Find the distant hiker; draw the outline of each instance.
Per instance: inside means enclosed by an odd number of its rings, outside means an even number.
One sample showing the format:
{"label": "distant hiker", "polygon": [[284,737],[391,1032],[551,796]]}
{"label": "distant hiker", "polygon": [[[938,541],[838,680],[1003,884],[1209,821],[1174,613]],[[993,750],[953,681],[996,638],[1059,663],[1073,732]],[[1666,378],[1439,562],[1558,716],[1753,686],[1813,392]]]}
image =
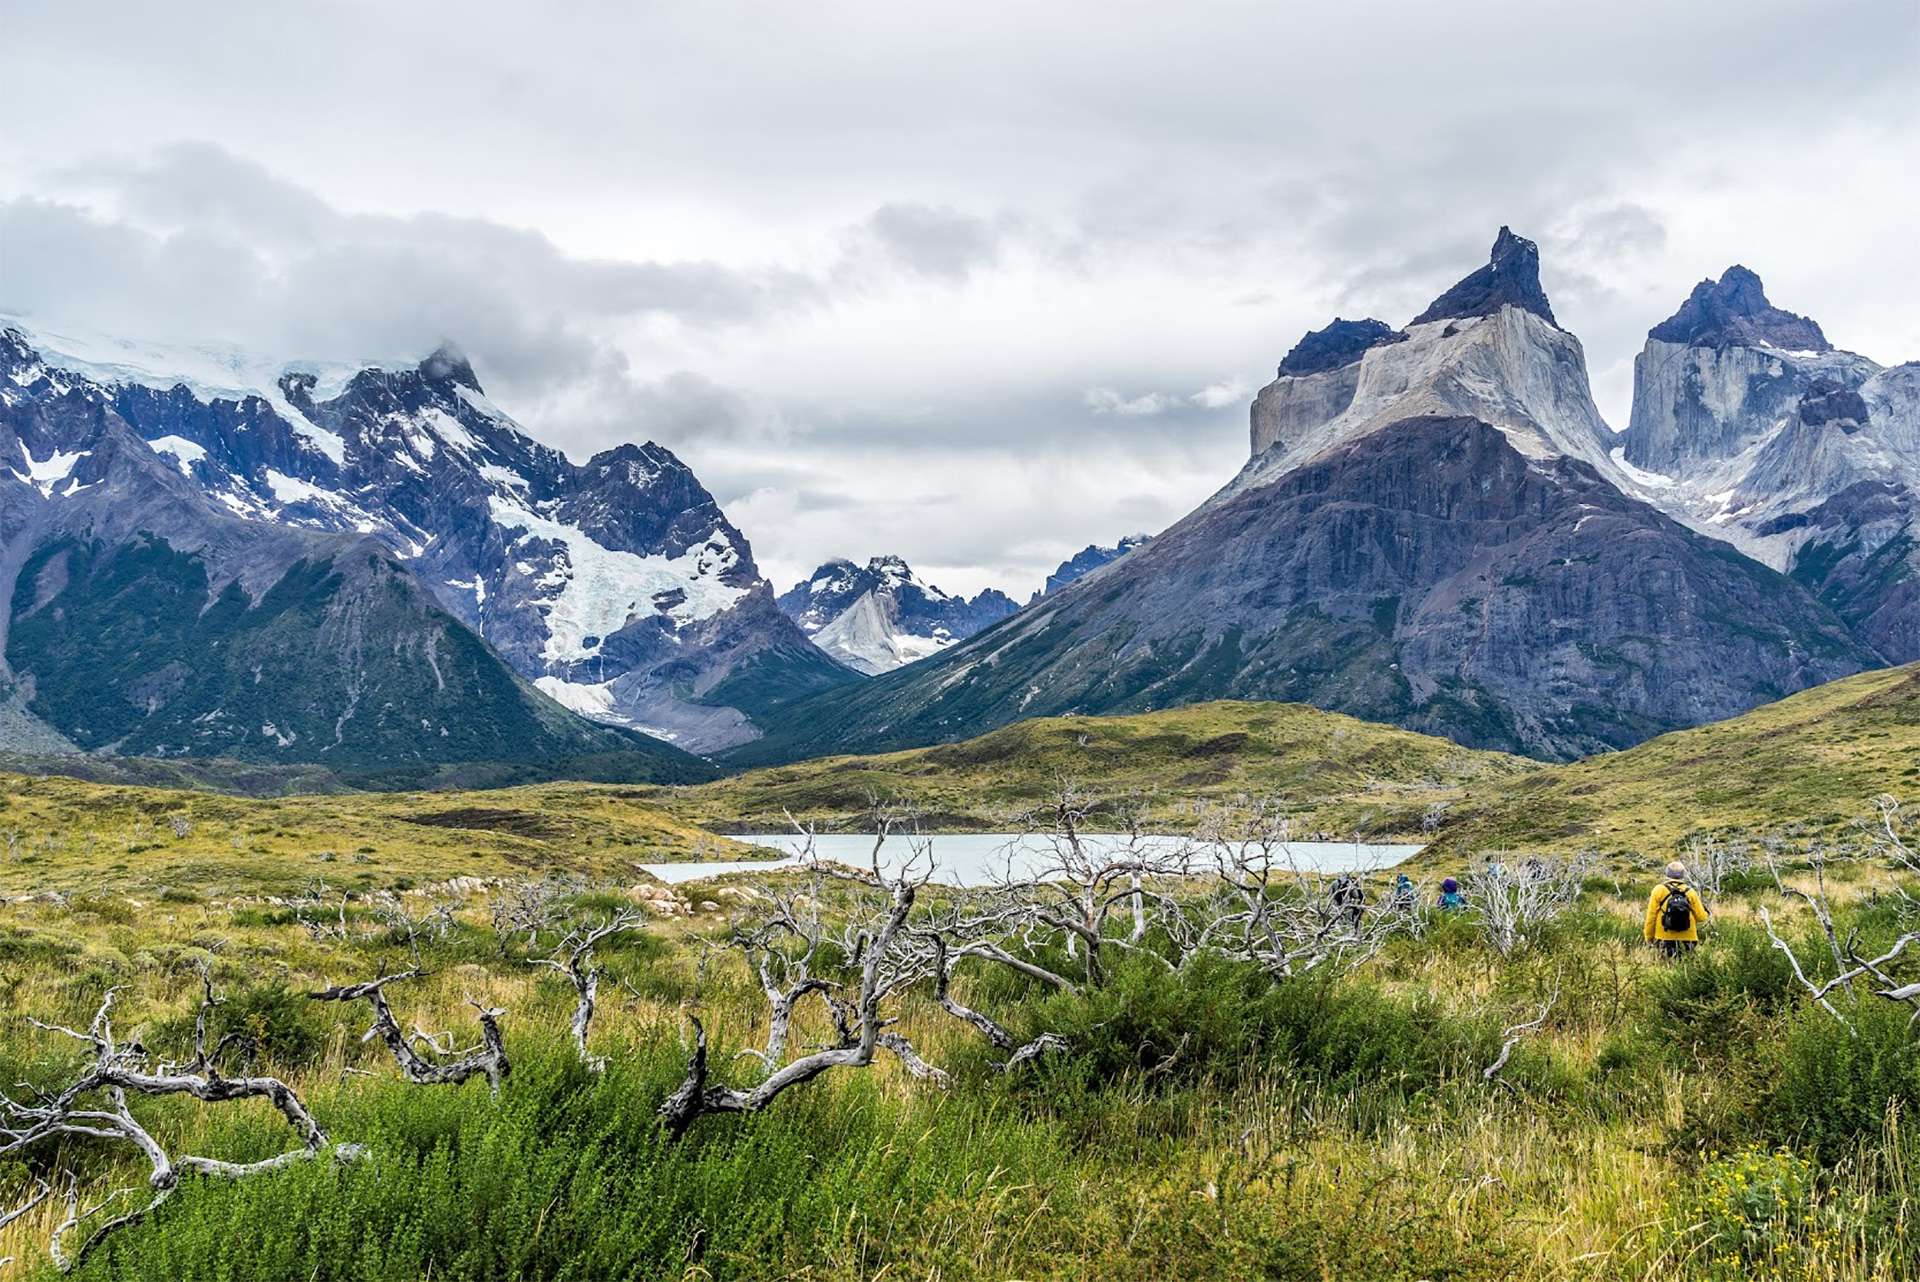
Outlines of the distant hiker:
{"label": "distant hiker", "polygon": [[1345,916],[1354,932],[1359,930],[1365,909],[1365,892],[1358,879],[1351,874],[1342,874],[1333,884],[1331,891],[1331,902],[1337,914]]}
{"label": "distant hiker", "polygon": [[1707,919],[1708,914],[1697,892],[1688,884],[1686,866],[1678,860],[1668,864],[1665,880],[1654,887],[1648,902],[1643,929],[1644,940],[1657,945],[1667,956],[1677,956],[1693,949],[1698,944],[1698,925]]}
{"label": "distant hiker", "polygon": [[1441,891],[1438,901],[1438,906],[1442,912],[1449,913],[1463,910],[1467,906],[1466,900],[1460,889],[1458,881],[1452,877],[1446,877],[1441,884]]}
{"label": "distant hiker", "polygon": [[1398,876],[1390,894],[1389,902],[1392,908],[1402,910],[1411,910],[1417,906],[1417,891],[1410,877],[1403,873]]}

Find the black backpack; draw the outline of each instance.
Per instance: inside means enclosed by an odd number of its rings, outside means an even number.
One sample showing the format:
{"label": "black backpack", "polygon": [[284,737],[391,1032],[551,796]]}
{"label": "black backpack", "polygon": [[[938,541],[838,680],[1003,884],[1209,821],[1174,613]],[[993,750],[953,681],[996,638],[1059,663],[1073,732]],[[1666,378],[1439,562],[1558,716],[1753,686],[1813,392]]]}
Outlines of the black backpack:
{"label": "black backpack", "polygon": [[1662,929],[1671,934],[1683,934],[1691,928],[1693,923],[1693,914],[1688,891],[1684,886],[1676,887],[1670,885],[1661,912],[1660,922]]}

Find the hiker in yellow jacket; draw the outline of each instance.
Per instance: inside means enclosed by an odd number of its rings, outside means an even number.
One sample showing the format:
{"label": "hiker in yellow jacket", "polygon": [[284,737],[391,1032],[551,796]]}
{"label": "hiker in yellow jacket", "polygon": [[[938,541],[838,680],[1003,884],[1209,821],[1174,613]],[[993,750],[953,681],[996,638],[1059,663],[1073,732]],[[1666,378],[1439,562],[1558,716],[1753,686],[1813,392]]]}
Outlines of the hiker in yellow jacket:
{"label": "hiker in yellow jacket", "polygon": [[1685,864],[1676,861],[1668,865],[1666,879],[1654,888],[1648,901],[1643,930],[1645,941],[1656,944],[1667,956],[1676,956],[1691,950],[1698,944],[1698,926],[1709,916],[1697,892],[1687,883]]}

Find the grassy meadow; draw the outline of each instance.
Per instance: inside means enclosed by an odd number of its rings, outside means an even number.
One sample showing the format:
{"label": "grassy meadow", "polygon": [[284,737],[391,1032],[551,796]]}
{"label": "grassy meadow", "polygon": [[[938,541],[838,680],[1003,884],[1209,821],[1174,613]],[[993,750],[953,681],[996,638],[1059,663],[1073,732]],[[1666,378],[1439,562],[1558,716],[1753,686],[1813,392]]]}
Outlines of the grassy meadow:
{"label": "grassy meadow", "polygon": [[838,827],[859,820],[874,797],[910,797],[928,813],[928,822],[946,831],[1000,831],[1015,823],[1022,813],[1047,804],[1060,779],[1084,779],[1109,796],[1134,796],[1152,808],[1157,825],[1175,830],[1191,826],[1201,806],[1255,796],[1283,798],[1302,832],[1417,834],[1429,808],[1458,802],[1473,787],[1530,771],[1537,764],[1504,754],[1464,749],[1450,741],[1295,704],[1219,701],[1130,716],[1036,718],[958,743],[867,757],[832,757],[761,769],[693,787],[653,790],[651,795],[676,814],[715,831],[755,832],[781,829],[787,813],[804,822]]}
{"label": "grassy meadow", "polygon": [[[1898,1279],[1920,1271],[1909,1228],[1920,1171],[1920,1037],[1866,978],[1815,1005],[1759,921],[1764,909],[1816,985],[1841,969],[1809,906],[1753,867],[1726,878],[1702,949],[1673,963],[1639,942],[1650,871],[1699,833],[1773,856],[1791,888],[1830,892],[1837,939],[1870,956],[1915,927],[1911,881],[1856,825],[1880,792],[1914,799],[1916,668],[1841,681],[1738,719],[1574,766],[1543,767],[1293,708],[1228,703],[1127,719],[1049,719],[943,749],[790,767],[677,790],[569,783],[470,793],[299,796],[270,800],[11,776],[0,787],[0,1081],[16,1100],[73,1079],[82,1048],[31,1021],[84,1027],[113,987],[115,1029],[163,1061],[189,1058],[203,968],[226,1001],[211,1014],[226,1069],[284,1076],[336,1142],[366,1145],[360,1161],[311,1161],[233,1182],[190,1174],[149,1220],[110,1236],[77,1272],[98,1279],[1222,1279]],[[918,798],[940,826],[996,827],[1069,774],[1118,799],[1145,796],[1169,828],[1241,795],[1283,796],[1310,830],[1406,832],[1442,804],[1438,849],[1417,867],[1424,886],[1485,850],[1602,850],[1575,905],[1500,953],[1474,914],[1425,915],[1364,962],[1282,978],[1235,956],[1170,967],[1171,941],[1157,933],[1070,992],[973,960],[956,970],[952,994],[1025,1040],[1052,1032],[1066,1047],[1016,1069],[918,982],[889,1004],[892,1027],[950,1080],[922,1081],[889,1054],[787,1090],[760,1113],[703,1116],[676,1142],[655,1114],[684,1075],[690,1014],[710,1031],[716,1081],[753,1085],[770,1014],[760,981],[728,939],[766,910],[759,886],[820,894],[796,872],[662,888],[637,866],[727,851],[713,831],[770,824],[780,812],[846,825],[871,794]],[[366,1004],[312,1001],[312,990],[419,967],[387,990],[401,1028],[476,1041],[473,1001],[499,1010],[513,1069],[502,1084],[411,1085],[368,1029]],[[122,1145],[70,1136],[0,1159],[0,1214],[69,1170],[97,1221],[144,1202],[147,1168]],[[130,1096],[131,1109],[173,1152],[254,1161],[293,1146],[284,1121],[265,1105]],[[644,924],[605,940],[590,1072],[566,1040],[574,990],[548,967],[567,922],[523,928],[498,917],[533,885],[577,922],[640,909]],[[64,1209],[57,1195],[0,1231],[0,1282],[56,1277],[44,1244]],[[799,1006],[789,1059],[836,1037],[818,1000]],[[819,963],[841,989],[857,980],[855,942]],[[949,893],[929,887],[915,921],[946,913]],[[1059,966],[1059,942],[1034,937],[1025,955]],[[850,921],[854,900],[820,898],[829,921]]]}

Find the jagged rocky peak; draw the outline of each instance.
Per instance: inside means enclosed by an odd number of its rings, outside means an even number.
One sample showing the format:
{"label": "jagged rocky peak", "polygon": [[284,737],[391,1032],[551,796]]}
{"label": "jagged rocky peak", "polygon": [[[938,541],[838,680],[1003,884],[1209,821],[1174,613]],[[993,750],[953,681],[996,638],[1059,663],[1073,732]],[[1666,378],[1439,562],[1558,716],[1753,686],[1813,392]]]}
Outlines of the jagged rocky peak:
{"label": "jagged rocky peak", "polygon": [[1583,350],[1575,337],[1557,324],[1539,281],[1539,247],[1502,226],[1486,265],[1459,282],[1403,330],[1394,331],[1378,320],[1339,321],[1305,338],[1281,365],[1278,378],[1258,392],[1250,411],[1250,462],[1222,494],[1265,483],[1339,445],[1412,417],[1425,415],[1470,416],[1499,428],[1530,458],[1575,456],[1624,484],[1610,453],[1616,441],[1592,401]]}
{"label": "jagged rocky peak", "polygon": [[476,392],[482,390],[469,360],[461,350],[450,342],[444,342],[419,364],[419,373],[430,382],[451,382],[465,386]]}
{"label": "jagged rocky peak", "polygon": [[997,589],[985,589],[972,598],[951,595],[920,579],[900,555],[873,556],[864,567],[842,557],[826,561],[806,580],[780,595],[776,603],[821,649],[846,666],[872,676],[926,656],[974,634],[1017,610],[1016,603]]}
{"label": "jagged rocky peak", "polygon": [[1358,362],[1368,349],[1405,340],[1407,335],[1374,318],[1353,321],[1337,318],[1322,329],[1308,332],[1283,359],[1278,368],[1280,377],[1298,377],[1340,368]]}
{"label": "jagged rocky peak", "polygon": [[1506,306],[1517,306],[1558,326],[1539,278],[1539,246],[1533,241],[1516,235],[1506,226],[1500,227],[1487,264],[1442,293],[1412,324],[1417,324],[1452,318],[1463,319],[1491,315]]}
{"label": "jagged rocky peak", "polygon": [[1113,546],[1090,545],[1059,565],[1047,578],[1044,586],[1030,598],[1029,605],[1054,593],[1113,562],[1134,549],[1151,542],[1153,536],[1143,533],[1124,536]]}
{"label": "jagged rocky peak", "polygon": [[[618,445],[580,466],[527,434],[486,396],[467,357],[448,344],[422,359],[375,365],[291,364],[241,352],[127,342],[107,335],[41,341],[37,381],[0,368],[0,420],[41,421],[33,409],[71,387],[126,425],[162,480],[196,488],[221,512],[278,527],[373,537],[400,559],[442,608],[483,637],[514,668],[560,702],[595,719],[654,732],[704,752],[756,735],[749,708],[763,692],[850,679],[776,609],[745,539],[687,465],[656,443]],[[66,497],[70,484],[91,482],[98,455],[69,464],[75,445],[31,440],[35,487]]]}
{"label": "jagged rocky peak", "polygon": [[1769,346],[1790,351],[1825,352],[1833,348],[1815,321],[1773,306],[1767,298],[1759,275],[1739,264],[1729,267],[1717,282],[1711,279],[1701,280],[1673,316],[1650,330],[1649,338],[1678,345],[1722,348],[1730,346]]}

